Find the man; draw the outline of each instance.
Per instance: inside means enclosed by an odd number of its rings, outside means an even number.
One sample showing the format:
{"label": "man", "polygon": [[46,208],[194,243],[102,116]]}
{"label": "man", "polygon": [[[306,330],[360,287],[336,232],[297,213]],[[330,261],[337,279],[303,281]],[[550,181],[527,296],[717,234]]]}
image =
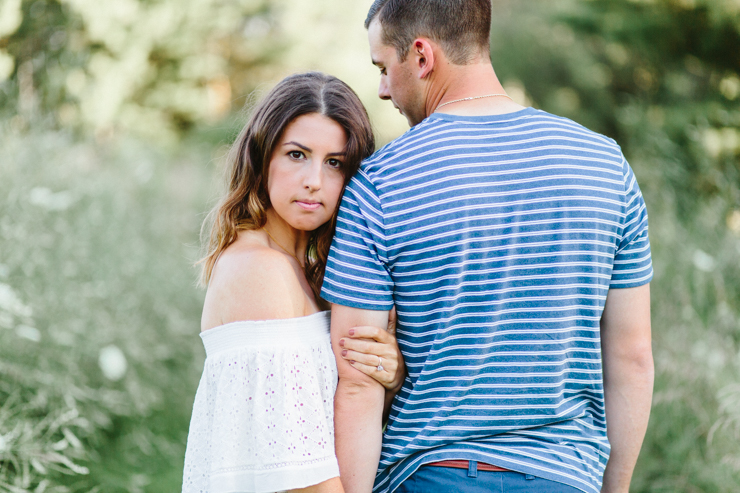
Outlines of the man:
{"label": "man", "polygon": [[[569,120],[520,106],[507,98],[488,57],[491,0],[375,0],[366,21],[373,63],[381,70],[379,96],[394,103],[413,128],[367,160],[345,191],[321,295],[332,305],[332,337],[341,376],[335,397],[336,447],[346,492],[377,492],[440,491],[627,492],[648,420],[653,382],[648,285],[652,272],[645,205],[633,174],[616,143]],[[397,337],[409,373],[393,404],[380,447],[384,389],[340,356],[346,338],[353,326],[372,325],[382,329],[394,304],[398,315]]]}

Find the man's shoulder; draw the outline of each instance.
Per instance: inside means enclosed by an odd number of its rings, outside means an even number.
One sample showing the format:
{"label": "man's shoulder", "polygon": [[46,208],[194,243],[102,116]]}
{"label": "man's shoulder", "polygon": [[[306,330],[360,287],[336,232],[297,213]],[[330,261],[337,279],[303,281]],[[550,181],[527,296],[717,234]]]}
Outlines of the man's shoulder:
{"label": "man's shoulder", "polygon": [[538,110],[534,116],[536,122],[538,119],[543,125],[547,125],[551,127],[553,132],[557,132],[581,134],[582,136],[602,143],[607,146],[617,149],[621,152],[621,148],[617,142],[612,138],[590,129],[582,124],[575,121],[569,118],[557,115],[542,110]]}
{"label": "man's shoulder", "polygon": [[391,173],[400,165],[404,164],[418,155],[419,151],[425,147],[434,145],[434,139],[435,131],[442,126],[440,121],[426,119],[408,130],[403,134],[382,147],[363,162],[360,169],[364,173],[370,176],[380,176]]}
{"label": "man's shoulder", "polygon": [[[567,150],[571,153],[587,152],[602,155],[610,166],[621,166],[624,162],[623,150],[614,139],[594,131],[571,119],[529,107],[527,112],[521,111],[507,119],[504,115],[491,115],[490,121],[483,117],[456,120],[449,117],[429,117],[384,146],[363,162],[352,189],[363,182],[368,187],[384,188],[396,178],[408,175],[430,161],[434,153],[441,151],[470,155],[470,149],[485,150],[480,144],[490,137],[495,139],[484,145],[498,146],[505,145],[519,152],[526,152],[531,149],[539,151],[545,146]],[[496,134],[487,134],[490,130]]]}
{"label": "man's shoulder", "polygon": [[[532,108],[527,112],[517,112],[516,116],[508,120],[500,118],[506,115],[491,115],[492,120],[488,123],[483,116],[478,121],[453,120],[429,117],[384,146],[363,162],[361,169],[366,173],[371,175],[387,171],[401,161],[406,164],[411,160],[423,160],[425,150],[449,143],[451,138],[465,139],[471,134],[478,134],[485,131],[486,123],[495,124],[499,129],[501,124],[509,125],[504,138],[510,140],[518,140],[524,135],[532,134],[534,130],[547,133],[555,137],[571,138],[580,136],[585,139],[584,144],[590,142],[613,148],[621,153],[621,148],[614,139],[593,130],[569,118]],[[459,152],[466,152],[465,148],[460,148]],[[538,145],[533,140],[531,145]]]}

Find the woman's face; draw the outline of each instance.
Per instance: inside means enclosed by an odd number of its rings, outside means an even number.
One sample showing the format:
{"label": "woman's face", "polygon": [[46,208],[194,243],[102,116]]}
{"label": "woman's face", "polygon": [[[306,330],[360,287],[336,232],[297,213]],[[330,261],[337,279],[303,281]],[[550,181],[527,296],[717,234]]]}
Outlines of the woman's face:
{"label": "woman's face", "polygon": [[267,188],[272,207],[279,217],[293,228],[304,231],[312,231],[330,220],[338,204],[344,181],[341,166],[345,158],[344,151],[347,141],[344,129],[332,119],[317,113],[313,113],[298,117],[287,126],[280,141],[274,150],[269,165]]}

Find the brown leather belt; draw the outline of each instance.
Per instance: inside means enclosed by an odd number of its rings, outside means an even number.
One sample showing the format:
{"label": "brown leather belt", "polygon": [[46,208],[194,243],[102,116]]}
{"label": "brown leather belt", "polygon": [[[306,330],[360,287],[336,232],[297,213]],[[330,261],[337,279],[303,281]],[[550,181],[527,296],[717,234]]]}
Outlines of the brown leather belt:
{"label": "brown leather belt", "polygon": [[[442,467],[456,468],[463,469],[469,469],[469,461],[465,460],[447,460],[443,461],[424,464],[427,466]],[[477,470],[480,471],[506,472],[510,472],[510,470],[482,462],[477,462]]]}

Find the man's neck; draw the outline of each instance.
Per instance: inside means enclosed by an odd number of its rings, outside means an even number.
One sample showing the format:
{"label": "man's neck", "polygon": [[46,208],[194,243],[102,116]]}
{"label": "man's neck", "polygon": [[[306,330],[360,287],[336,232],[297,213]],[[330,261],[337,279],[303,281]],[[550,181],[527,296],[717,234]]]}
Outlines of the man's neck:
{"label": "man's neck", "polygon": [[[474,116],[511,113],[525,108],[507,97],[499,96],[481,98],[479,97],[495,94],[505,94],[505,91],[488,59],[467,65],[454,65],[445,63],[436,70],[429,84],[426,99],[426,112],[427,116],[435,112],[466,116]],[[480,98],[478,99],[458,101],[466,98]]]}

